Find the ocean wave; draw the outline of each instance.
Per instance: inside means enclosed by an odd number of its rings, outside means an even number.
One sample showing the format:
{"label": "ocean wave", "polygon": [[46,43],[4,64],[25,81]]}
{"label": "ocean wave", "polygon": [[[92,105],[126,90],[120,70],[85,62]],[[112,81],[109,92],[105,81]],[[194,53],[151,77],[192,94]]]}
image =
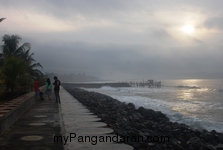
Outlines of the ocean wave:
{"label": "ocean wave", "polygon": [[104,90],[108,90],[115,91],[119,90],[117,88],[109,86],[103,86],[100,88],[98,89]]}
{"label": "ocean wave", "polygon": [[192,86],[177,86],[175,87],[180,88],[193,89],[202,89],[202,87]]}
{"label": "ocean wave", "polygon": [[196,118],[192,118],[184,115],[178,112],[174,113],[167,113],[167,117],[172,121],[175,121],[179,123],[183,123],[188,125],[193,128],[196,129],[200,130],[205,129],[209,131],[216,130],[218,132],[223,133],[223,127],[222,129],[223,123],[217,122],[206,121]]}
{"label": "ocean wave", "polygon": [[218,89],[215,91],[222,93],[223,93],[223,89]]}
{"label": "ocean wave", "polygon": [[[219,132],[223,132],[223,128],[221,128],[223,124],[223,120],[219,119],[219,112],[221,112],[223,107],[222,102],[204,101],[180,100],[176,98],[169,98],[168,95],[172,94],[168,92],[177,92],[178,90],[171,88],[158,88],[160,89],[154,88],[133,88],[135,87],[127,88],[115,88],[106,86],[99,89],[86,89],[88,90],[92,90],[103,94],[108,95],[122,102],[133,103],[137,108],[141,107],[152,109],[156,111],[160,111],[167,115],[170,119],[170,120],[178,122],[187,124],[194,128],[199,129],[205,129],[210,131],[215,130]],[[219,92],[223,92],[223,90],[219,88],[220,89],[213,89],[203,88],[195,86],[181,86],[177,88],[195,89],[197,91],[207,91],[212,93],[216,91]],[[167,96],[164,100],[160,99],[161,98],[155,99],[152,94],[159,94],[159,92]],[[201,93],[203,95],[205,93]],[[186,89],[181,89],[184,90]]]}
{"label": "ocean wave", "polygon": [[[173,102],[169,102],[161,100],[137,96],[133,96],[129,97],[130,96],[125,96],[109,95],[112,97],[122,102],[131,103],[135,104],[136,109],[140,107],[141,106],[145,108],[152,109],[156,111],[160,111],[167,115],[167,116],[171,121],[175,122],[183,123],[188,125],[195,129],[205,129],[209,131],[214,130],[215,130],[222,133],[223,131],[222,127],[223,123],[221,122],[213,122],[207,118],[207,116],[204,118],[200,116],[203,112],[201,111],[201,114],[197,113],[198,110],[202,110],[202,109],[209,110],[213,109],[213,107],[219,107],[219,104],[215,104],[204,102],[198,102],[200,101],[193,102],[189,101]],[[194,115],[190,116],[190,115],[186,113],[186,114],[183,113],[173,109],[175,107],[179,107],[179,110],[182,110],[186,108],[191,112],[196,112]],[[197,118],[200,117],[202,118]]]}
{"label": "ocean wave", "polygon": [[223,93],[223,89],[217,89],[207,88],[195,86],[185,86],[181,85],[183,86],[175,86],[176,88],[183,89],[199,89],[197,90],[202,89],[204,89],[215,92]]}

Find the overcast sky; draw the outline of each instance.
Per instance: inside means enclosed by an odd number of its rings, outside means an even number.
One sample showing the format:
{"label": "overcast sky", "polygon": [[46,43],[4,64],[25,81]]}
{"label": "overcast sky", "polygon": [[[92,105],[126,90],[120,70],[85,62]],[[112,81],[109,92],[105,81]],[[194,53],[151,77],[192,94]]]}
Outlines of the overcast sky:
{"label": "overcast sky", "polygon": [[136,0],[37,0],[0,0],[0,17],[7,18],[0,23],[0,33],[1,39],[4,34],[16,34],[22,37],[22,43],[29,42],[32,46],[32,51],[36,60],[41,63],[44,68],[43,72],[72,73],[83,73],[99,77],[102,79],[148,79],[195,78],[216,77],[223,77],[223,0],[217,0]]}

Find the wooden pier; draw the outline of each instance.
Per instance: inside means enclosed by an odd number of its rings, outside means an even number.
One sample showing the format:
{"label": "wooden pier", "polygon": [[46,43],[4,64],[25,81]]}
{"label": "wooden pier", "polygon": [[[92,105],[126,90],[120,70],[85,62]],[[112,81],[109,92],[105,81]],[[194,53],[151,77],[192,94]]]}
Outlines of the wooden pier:
{"label": "wooden pier", "polygon": [[161,88],[161,81],[147,80],[148,81],[136,82],[134,82],[132,81],[128,83],[133,87],[140,87],[155,88]]}

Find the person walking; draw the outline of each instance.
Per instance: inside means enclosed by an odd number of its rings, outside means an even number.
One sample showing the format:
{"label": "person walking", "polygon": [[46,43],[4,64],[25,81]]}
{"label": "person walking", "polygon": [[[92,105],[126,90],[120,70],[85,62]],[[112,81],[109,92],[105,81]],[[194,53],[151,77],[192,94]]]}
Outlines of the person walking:
{"label": "person walking", "polygon": [[60,105],[60,98],[59,94],[60,86],[60,80],[57,80],[59,79],[55,76],[54,75],[54,80],[55,80],[53,84],[54,86],[54,91],[56,99],[56,103],[59,103]]}
{"label": "person walking", "polygon": [[44,100],[43,96],[42,98],[43,93],[39,90],[39,80],[37,78],[34,84],[34,88],[36,95],[36,96],[41,98],[41,100]]}
{"label": "person walking", "polygon": [[48,100],[51,100],[52,88],[52,84],[49,78],[47,78],[46,85],[46,93],[48,97]]}

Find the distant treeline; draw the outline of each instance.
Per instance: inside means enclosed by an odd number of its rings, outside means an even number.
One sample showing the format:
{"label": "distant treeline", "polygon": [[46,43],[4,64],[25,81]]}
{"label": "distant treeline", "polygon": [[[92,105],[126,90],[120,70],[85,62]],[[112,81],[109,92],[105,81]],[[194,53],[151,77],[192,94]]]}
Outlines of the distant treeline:
{"label": "distant treeline", "polygon": [[46,76],[52,80],[54,76],[57,76],[61,82],[86,82],[97,81],[100,79],[97,77],[84,74],[86,73],[80,74],[62,74],[50,73],[46,73]]}

